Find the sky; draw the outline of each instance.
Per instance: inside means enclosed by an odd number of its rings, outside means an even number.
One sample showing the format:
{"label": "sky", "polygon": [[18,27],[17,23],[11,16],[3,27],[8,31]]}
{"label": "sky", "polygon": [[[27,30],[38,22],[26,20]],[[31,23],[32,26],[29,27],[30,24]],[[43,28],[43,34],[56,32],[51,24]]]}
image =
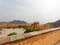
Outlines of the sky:
{"label": "sky", "polygon": [[60,0],[0,0],[0,21],[5,21],[18,20],[22,20],[23,22],[23,20],[29,23],[31,23],[35,21],[38,21],[42,24],[49,23],[47,22],[52,22],[56,21],[60,19]]}

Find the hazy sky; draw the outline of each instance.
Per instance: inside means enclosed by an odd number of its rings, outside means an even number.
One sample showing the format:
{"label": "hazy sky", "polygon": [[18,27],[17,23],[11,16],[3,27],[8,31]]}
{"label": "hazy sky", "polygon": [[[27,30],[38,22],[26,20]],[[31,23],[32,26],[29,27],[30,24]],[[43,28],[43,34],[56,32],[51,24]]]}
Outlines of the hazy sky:
{"label": "hazy sky", "polygon": [[31,23],[31,22],[36,21],[38,21],[42,23],[43,24],[49,22],[53,22],[59,19],[60,19],[60,0],[0,0],[0,21],[5,21],[18,20],[24,20]]}

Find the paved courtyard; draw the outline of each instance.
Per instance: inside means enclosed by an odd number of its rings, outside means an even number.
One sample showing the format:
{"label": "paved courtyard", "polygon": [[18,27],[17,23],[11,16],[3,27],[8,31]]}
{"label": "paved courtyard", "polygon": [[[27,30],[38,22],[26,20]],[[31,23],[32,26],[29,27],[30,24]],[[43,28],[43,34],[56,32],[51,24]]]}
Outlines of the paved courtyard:
{"label": "paved courtyard", "polygon": [[14,29],[4,29],[0,31],[0,38],[4,36],[6,36],[10,33],[13,32],[17,32],[15,33],[20,34],[24,33],[25,30],[22,28],[18,28]]}

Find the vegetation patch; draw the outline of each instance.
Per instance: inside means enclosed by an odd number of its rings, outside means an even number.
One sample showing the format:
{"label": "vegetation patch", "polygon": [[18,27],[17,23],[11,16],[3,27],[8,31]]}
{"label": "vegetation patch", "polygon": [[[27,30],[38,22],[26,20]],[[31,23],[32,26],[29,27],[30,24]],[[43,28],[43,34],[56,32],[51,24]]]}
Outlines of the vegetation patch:
{"label": "vegetation patch", "polygon": [[16,32],[12,32],[8,34],[8,36],[17,35],[17,33]]}
{"label": "vegetation patch", "polygon": [[18,28],[27,28],[23,25],[19,25]]}
{"label": "vegetation patch", "polygon": [[23,33],[27,33],[32,32],[35,30],[32,28],[27,28],[24,30],[27,30]]}

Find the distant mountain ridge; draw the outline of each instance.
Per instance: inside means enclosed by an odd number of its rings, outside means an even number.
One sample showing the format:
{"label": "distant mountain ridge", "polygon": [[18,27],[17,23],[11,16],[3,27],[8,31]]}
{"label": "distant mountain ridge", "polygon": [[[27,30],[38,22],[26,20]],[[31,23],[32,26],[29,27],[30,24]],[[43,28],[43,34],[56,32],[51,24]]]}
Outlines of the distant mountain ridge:
{"label": "distant mountain ridge", "polygon": [[0,24],[26,24],[28,22],[17,20],[12,20],[14,21],[6,22],[0,22]]}
{"label": "distant mountain ridge", "polygon": [[[4,22],[0,22],[0,24],[29,24],[27,22],[19,20],[12,20],[14,21]],[[60,20],[55,21],[57,22],[53,22],[44,24],[44,25],[49,24],[51,25],[51,28],[60,27]]]}
{"label": "distant mountain ridge", "polygon": [[48,23],[46,24],[50,24],[52,28],[59,27],[60,27],[60,20],[58,20],[58,21],[50,23]]}

